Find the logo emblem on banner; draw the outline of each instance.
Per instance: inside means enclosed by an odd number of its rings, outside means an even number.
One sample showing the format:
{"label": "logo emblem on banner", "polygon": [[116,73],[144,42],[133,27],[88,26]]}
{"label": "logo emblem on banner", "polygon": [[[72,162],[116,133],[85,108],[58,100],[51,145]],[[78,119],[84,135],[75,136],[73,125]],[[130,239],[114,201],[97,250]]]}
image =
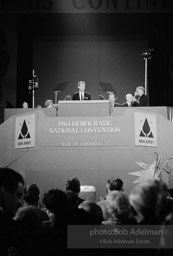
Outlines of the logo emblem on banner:
{"label": "logo emblem on banner", "polygon": [[154,115],[142,113],[135,113],[135,145],[139,146],[156,147],[157,147],[157,133],[156,120],[156,116]]}
{"label": "logo emblem on banner", "polygon": [[31,114],[31,115],[22,116],[18,117],[16,117],[15,128],[15,148],[23,148],[34,147],[35,145],[35,114]]}

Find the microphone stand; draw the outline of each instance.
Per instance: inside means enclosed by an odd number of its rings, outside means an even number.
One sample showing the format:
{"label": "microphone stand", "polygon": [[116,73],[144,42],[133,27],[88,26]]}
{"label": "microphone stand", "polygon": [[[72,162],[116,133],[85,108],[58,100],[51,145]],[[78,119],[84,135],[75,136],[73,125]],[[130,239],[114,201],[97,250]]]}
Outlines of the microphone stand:
{"label": "microphone stand", "polygon": [[[107,92],[109,95],[109,108],[110,116],[112,112],[113,114],[114,111],[114,107],[113,109],[114,103],[115,101],[113,103],[111,98],[115,97],[114,96],[114,92],[108,91]],[[115,98],[113,99],[115,100]]]}
{"label": "microphone stand", "polygon": [[58,94],[60,91],[54,91],[55,97],[55,104],[59,103],[58,102],[57,98]]}
{"label": "microphone stand", "polygon": [[36,74],[35,76],[35,72],[33,68],[32,80],[29,80],[29,83],[28,88],[29,92],[32,92],[32,108],[36,107],[35,106],[35,89],[38,89],[39,88],[38,83],[38,78]]}
{"label": "microphone stand", "polygon": [[148,60],[151,60],[152,56],[151,55],[154,50],[155,49],[148,49],[143,53],[140,55],[142,56],[144,61],[145,61],[145,94],[148,95]]}

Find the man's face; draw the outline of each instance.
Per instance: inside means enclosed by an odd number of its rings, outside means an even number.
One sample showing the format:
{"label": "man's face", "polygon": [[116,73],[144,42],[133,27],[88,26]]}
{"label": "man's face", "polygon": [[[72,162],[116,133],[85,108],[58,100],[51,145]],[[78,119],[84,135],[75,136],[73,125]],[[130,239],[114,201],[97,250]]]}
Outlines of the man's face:
{"label": "man's face", "polygon": [[53,103],[51,101],[48,106],[48,108],[52,108],[53,107]]}
{"label": "man's face", "polygon": [[143,90],[142,90],[138,88],[136,89],[137,95],[141,96],[143,94]]}
{"label": "man's face", "polygon": [[28,105],[25,101],[23,104],[23,108],[28,108]]}
{"label": "man's face", "polygon": [[85,82],[80,82],[78,86],[79,90],[81,91],[85,91]]}
{"label": "man's face", "polygon": [[126,95],[126,101],[131,102],[132,102],[132,97],[130,95]]}
{"label": "man's face", "polygon": [[18,185],[17,189],[12,192],[8,191],[5,187],[3,190],[4,204],[4,209],[7,214],[11,217],[15,217],[14,216],[18,208],[22,206],[23,195],[24,191],[24,185],[22,183],[18,183]]}

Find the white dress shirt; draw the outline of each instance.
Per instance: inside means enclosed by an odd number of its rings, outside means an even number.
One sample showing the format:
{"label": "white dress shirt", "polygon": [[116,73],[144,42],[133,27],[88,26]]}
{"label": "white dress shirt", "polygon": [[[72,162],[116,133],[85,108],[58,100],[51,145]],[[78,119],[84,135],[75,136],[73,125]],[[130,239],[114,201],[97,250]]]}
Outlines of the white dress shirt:
{"label": "white dress shirt", "polygon": [[84,100],[84,92],[80,92],[80,100]]}

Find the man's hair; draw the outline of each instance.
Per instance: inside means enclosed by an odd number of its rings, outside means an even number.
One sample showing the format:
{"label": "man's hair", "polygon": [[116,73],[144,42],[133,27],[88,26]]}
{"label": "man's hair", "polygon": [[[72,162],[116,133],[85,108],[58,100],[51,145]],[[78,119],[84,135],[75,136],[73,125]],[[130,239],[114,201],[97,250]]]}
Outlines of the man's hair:
{"label": "man's hair", "polygon": [[27,101],[23,101],[22,103],[22,107],[24,103],[25,105],[25,102],[28,106],[28,102]]}
{"label": "man's hair", "polygon": [[80,204],[78,208],[81,209],[85,210],[89,215],[89,216],[91,223],[89,224],[100,225],[104,219],[103,217],[103,213],[101,207],[95,203],[90,201],[85,200],[85,201]]}
{"label": "man's hair", "polygon": [[133,97],[132,94],[126,94],[126,97]]}
{"label": "man's hair", "polygon": [[80,191],[80,182],[78,178],[77,177],[73,177],[73,178],[68,180],[66,184],[66,190],[68,190],[72,191],[76,193],[79,193]]}
{"label": "man's hair", "polygon": [[7,189],[9,192],[13,192],[14,191],[18,188],[18,184],[20,183],[24,184],[24,180],[22,176],[17,172],[12,169],[8,168],[0,168],[0,190],[3,187]]}
{"label": "man's hair", "polygon": [[64,213],[67,210],[68,206],[68,198],[65,192],[59,189],[51,189],[46,193],[44,194],[43,199],[43,203],[48,210],[53,213],[57,216]]}
{"label": "man's hair", "polygon": [[123,192],[117,191],[111,191],[108,196],[107,198],[110,202],[107,207],[108,208],[108,212],[112,215],[113,218],[117,219],[121,219],[128,218],[130,216],[131,210],[131,206],[127,194],[126,196]]}
{"label": "man's hair", "polygon": [[37,185],[35,184],[30,184],[32,185],[28,185],[25,189],[24,194],[24,198],[25,202],[29,204],[29,205],[33,205],[38,204],[40,193],[40,191]]}
{"label": "man's hair", "polygon": [[129,199],[132,206],[135,211],[138,215],[143,217],[149,220],[158,221],[158,220],[161,216],[162,210],[166,208],[166,201],[165,201],[167,194],[167,189],[166,184],[165,184],[161,181],[159,181],[151,179],[146,181],[142,183],[137,184],[132,190],[129,196]]}
{"label": "man's hair", "polygon": [[123,181],[119,178],[112,177],[112,178],[107,180],[107,188],[111,191],[112,191],[116,190],[121,191],[123,186]]}
{"label": "man's hair", "polygon": [[81,83],[87,84],[84,82],[86,81],[79,81],[77,84],[79,87]]}
{"label": "man's hair", "polygon": [[53,104],[53,101],[48,99],[48,100],[45,101],[45,107],[47,107],[51,104]]}
{"label": "man's hair", "polygon": [[139,86],[135,89],[139,89],[143,90],[144,93],[145,91],[144,87],[140,86]]}

